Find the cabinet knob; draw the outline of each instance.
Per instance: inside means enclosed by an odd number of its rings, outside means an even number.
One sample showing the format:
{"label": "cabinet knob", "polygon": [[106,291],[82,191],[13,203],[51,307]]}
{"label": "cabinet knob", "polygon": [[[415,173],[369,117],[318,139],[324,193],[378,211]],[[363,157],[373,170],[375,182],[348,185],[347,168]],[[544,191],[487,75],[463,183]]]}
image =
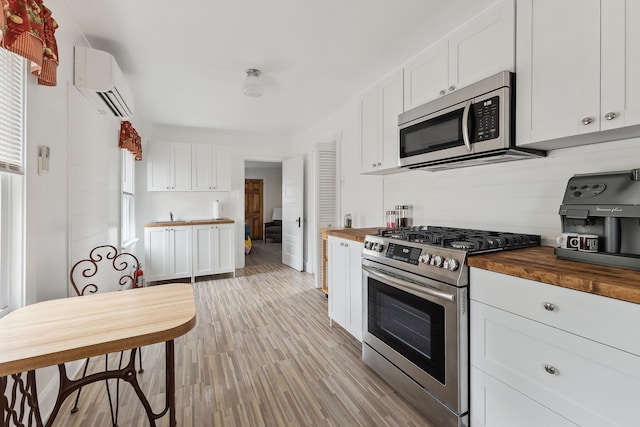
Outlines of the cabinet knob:
{"label": "cabinet knob", "polygon": [[376,163],[374,163],[373,162],[372,167],[376,167]]}
{"label": "cabinet knob", "polygon": [[554,311],[556,307],[553,303],[549,302],[545,302],[543,306],[548,311]]}
{"label": "cabinet knob", "polygon": [[381,166],[382,164],[383,163],[379,162],[378,161],[377,166]]}
{"label": "cabinet knob", "polygon": [[617,116],[615,112],[609,112],[603,117],[607,120],[612,120],[616,118]]}
{"label": "cabinet knob", "polygon": [[556,373],[556,369],[555,367],[551,365],[545,364],[544,367],[545,371],[550,374],[553,375],[557,374]]}
{"label": "cabinet knob", "polygon": [[449,88],[450,93],[451,92],[455,90],[455,86],[453,85],[452,84]]}
{"label": "cabinet knob", "polygon": [[439,93],[441,96],[444,95],[445,95],[446,91],[447,90],[442,89]]}
{"label": "cabinet knob", "polygon": [[591,117],[587,117],[583,118],[582,121],[581,121],[583,125],[588,125],[592,123],[593,123],[593,119]]}

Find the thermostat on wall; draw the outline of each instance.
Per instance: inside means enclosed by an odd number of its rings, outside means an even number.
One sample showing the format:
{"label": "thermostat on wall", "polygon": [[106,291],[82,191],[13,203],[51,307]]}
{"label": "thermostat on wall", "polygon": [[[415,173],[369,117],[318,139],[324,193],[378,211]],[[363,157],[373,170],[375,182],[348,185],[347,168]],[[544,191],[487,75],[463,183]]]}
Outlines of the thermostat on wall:
{"label": "thermostat on wall", "polygon": [[39,147],[38,164],[38,175],[46,175],[49,173],[50,153],[50,147],[45,145]]}

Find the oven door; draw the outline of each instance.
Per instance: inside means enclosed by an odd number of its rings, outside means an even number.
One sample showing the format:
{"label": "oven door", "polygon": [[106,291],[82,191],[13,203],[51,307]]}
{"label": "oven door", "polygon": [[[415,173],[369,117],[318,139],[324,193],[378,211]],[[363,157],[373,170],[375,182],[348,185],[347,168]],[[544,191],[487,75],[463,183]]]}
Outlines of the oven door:
{"label": "oven door", "polygon": [[367,345],[384,357],[452,410],[460,414],[468,411],[468,336],[467,287],[458,288],[363,259],[364,311],[366,325],[363,332],[363,345]]}

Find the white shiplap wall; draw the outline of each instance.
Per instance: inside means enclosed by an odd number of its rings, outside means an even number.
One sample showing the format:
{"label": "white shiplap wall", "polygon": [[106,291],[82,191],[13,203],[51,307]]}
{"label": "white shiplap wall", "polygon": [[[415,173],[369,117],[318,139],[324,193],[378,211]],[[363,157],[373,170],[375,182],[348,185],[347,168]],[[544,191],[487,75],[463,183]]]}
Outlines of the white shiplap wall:
{"label": "white shiplap wall", "polygon": [[549,152],[547,158],[520,161],[437,172],[415,171],[384,177],[384,208],[389,209],[397,204],[406,203],[412,205],[412,215],[415,224],[432,224],[541,234],[549,245],[561,229],[558,211],[568,179],[575,174],[625,170],[640,167],[640,138],[597,144]]}

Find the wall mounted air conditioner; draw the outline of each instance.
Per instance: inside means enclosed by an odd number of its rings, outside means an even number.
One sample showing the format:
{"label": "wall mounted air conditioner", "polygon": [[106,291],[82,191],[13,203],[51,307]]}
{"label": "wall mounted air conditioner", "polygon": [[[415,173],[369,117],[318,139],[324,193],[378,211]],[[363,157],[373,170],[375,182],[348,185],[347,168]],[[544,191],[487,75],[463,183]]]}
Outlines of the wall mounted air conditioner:
{"label": "wall mounted air conditioner", "polygon": [[106,52],[82,46],[75,46],[74,71],[74,84],[83,94],[98,110],[102,114],[111,114],[122,119],[132,118],[134,106],[133,97],[121,71],[113,56]]}

